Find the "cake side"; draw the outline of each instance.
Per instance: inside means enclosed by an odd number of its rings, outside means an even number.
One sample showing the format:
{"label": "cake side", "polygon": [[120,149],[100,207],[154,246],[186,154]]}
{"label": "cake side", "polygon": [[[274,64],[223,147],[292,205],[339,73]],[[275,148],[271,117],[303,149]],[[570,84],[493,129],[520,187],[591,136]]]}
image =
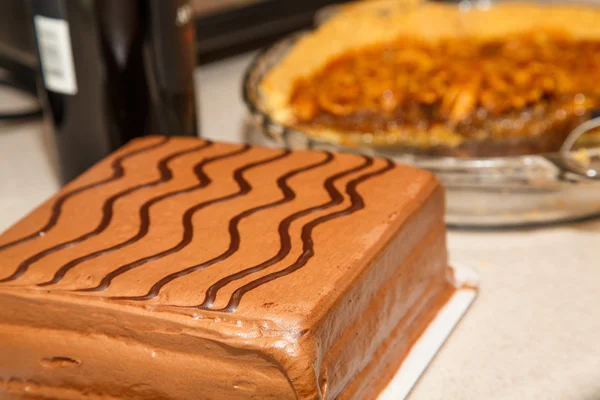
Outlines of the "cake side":
{"label": "cake side", "polygon": [[[416,202],[396,219],[390,218],[390,229],[381,241],[381,245],[364,255],[367,266],[355,274],[348,274],[349,282],[337,282],[335,296],[328,296],[311,311],[310,324],[301,325],[305,334],[299,340],[300,357],[279,359],[288,370],[298,374],[290,375],[301,398],[336,398],[343,393],[350,398],[362,398],[350,394],[355,391],[359,392],[388,377],[378,374],[362,377],[361,373],[371,363],[378,363],[372,358],[384,346],[384,342],[393,331],[413,332],[413,321],[425,314],[436,315],[438,304],[432,304],[433,300],[454,291],[448,270],[443,219],[443,191],[432,178],[431,185],[423,187],[423,200]],[[399,357],[389,363],[392,369],[396,368],[403,358]],[[424,325],[420,325],[416,330],[417,336]],[[379,357],[385,358],[388,354],[384,351]],[[406,346],[410,347],[411,342],[407,341]],[[299,363],[305,368],[298,368]]]}
{"label": "cake side", "polygon": [[[364,398],[357,394],[350,395],[359,388],[368,388],[387,378],[375,375],[368,378],[358,376],[371,364],[377,365],[384,354],[375,356],[394,331],[420,331],[424,326],[414,327],[414,321],[423,314],[435,314],[438,308],[430,302],[441,295],[445,296],[455,290],[449,277],[445,237],[446,233],[443,220],[431,223],[425,234],[420,235],[418,225],[428,225],[424,218],[418,222],[420,216],[415,216],[404,232],[392,241],[388,250],[376,261],[376,265],[365,276],[363,281],[339,300],[339,307],[350,308],[354,318],[349,318],[341,324],[335,322],[335,317],[326,319],[322,326],[331,329],[329,335],[326,329],[322,329],[323,341],[330,346],[325,348],[320,378],[330,382],[328,398],[336,398],[343,392],[347,398]],[[419,236],[410,251],[404,250],[411,235]],[[403,358],[399,357],[388,367],[395,371]],[[407,336],[405,340],[407,346],[411,346],[415,339]],[[435,207],[424,207],[426,213]],[[330,328],[340,325],[337,331]]]}
{"label": "cake side", "polygon": [[[446,302],[456,290],[449,272],[446,259],[439,254],[445,254],[445,228],[438,225],[391,279],[379,295],[373,298],[370,307],[384,308],[378,315],[366,315],[363,322],[357,321],[361,327],[354,340],[363,342],[365,336],[372,336],[372,341],[366,344],[363,358],[347,364],[349,351],[355,346],[340,350],[341,357],[335,360],[335,367],[352,377],[337,399],[354,399],[375,398],[397,373],[399,368],[409,351]],[[417,272],[412,280],[405,279],[403,271],[412,269]],[[354,369],[346,368],[350,364]]]}
{"label": "cake side", "polygon": [[64,296],[48,296],[41,293],[24,295],[13,289],[3,289],[0,295],[0,398],[38,395],[42,398],[79,399],[133,398],[142,399],[241,399],[254,398],[277,399],[295,399],[294,393],[283,368],[263,350],[276,344],[284,334],[257,324],[239,326],[231,322],[182,316],[139,307],[124,307],[96,302],[74,301]]}

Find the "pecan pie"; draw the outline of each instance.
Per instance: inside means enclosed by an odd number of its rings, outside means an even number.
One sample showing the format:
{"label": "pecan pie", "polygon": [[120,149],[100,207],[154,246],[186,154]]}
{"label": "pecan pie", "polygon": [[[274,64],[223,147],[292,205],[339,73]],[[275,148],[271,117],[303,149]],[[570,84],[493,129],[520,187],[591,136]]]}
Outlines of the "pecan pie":
{"label": "pecan pie", "polygon": [[394,1],[376,1],[351,6],[299,41],[286,57],[265,76],[261,86],[270,114],[279,122],[325,140],[345,144],[370,144],[376,146],[401,146],[427,153],[466,156],[487,156],[536,153],[557,150],[569,132],[588,117],[600,102],[600,11],[580,6],[544,6],[528,4],[500,4],[487,11],[475,10],[460,13],[455,6],[429,3],[414,7],[403,6]]}

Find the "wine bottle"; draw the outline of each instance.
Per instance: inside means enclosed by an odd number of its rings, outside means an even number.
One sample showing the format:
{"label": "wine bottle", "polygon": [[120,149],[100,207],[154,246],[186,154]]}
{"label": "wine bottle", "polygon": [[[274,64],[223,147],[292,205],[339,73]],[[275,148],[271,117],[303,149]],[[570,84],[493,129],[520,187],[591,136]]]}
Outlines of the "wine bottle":
{"label": "wine bottle", "polygon": [[188,0],[32,0],[31,4],[43,86],[41,96],[53,129],[63,181],[67,182],[111,152],[133,138],[150,134],[193,136],[197,134],[194,93],[193,72],[195,63],[193,18]]}

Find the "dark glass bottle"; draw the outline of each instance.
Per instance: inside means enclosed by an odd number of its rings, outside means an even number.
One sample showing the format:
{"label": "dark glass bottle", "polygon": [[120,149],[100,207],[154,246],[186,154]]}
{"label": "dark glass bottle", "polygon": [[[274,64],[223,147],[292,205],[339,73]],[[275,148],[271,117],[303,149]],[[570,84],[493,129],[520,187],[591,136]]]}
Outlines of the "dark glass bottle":
{"label": "dark glass bottle", "polygon": [[111,152],[133,138],[151,134],[196,136],[196,123],[193,74],[195,63],[193,17],[188,0],[32,0],[32,10],[43,81],[42,95],[54,129],[62,175],[65,182],[70,180]]}

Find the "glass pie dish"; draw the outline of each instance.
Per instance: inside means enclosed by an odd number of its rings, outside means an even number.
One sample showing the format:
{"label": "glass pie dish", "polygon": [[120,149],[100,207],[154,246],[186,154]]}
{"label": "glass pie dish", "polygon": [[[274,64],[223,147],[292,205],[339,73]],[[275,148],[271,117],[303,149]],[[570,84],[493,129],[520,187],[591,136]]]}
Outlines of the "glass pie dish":
{"label": "glass pie dish", "polygon": [[[570,221],[600,215],[600,181],[595,166],[600,165],[600,148],[594,148],[598,141],[594,135],[586,135],[585,149],[572,150],[580,135],[597,127],[597,119],[592,119],[574,130],[558,152],[509,156],[464,157],[443,146],[430,146],[425,151],[397,143],[383,145],[374,141],[371,134],[357,134],[342,142],[329,141],[309,134],[296,127],[276,121],[268,110],[261,88],[261,83],[266,74],[279,63],[293,47],[308,32],[301,32],[289,36],[262,51],[249,66],[243,81],[243,94],[245,103],[257,127],[272,143],[296,149],[319,149],[355,152],[388,157],[398,162],[429,170],[435,173],[445,185],[447,194],[447,223],[452,226],[469,227],[505,227]],[[508,150],[517,146],[522,149],[531,146],[536,147],[535,143],[523,143],[507,140],[505,144]],[[482,143],[466,141],[460,148],[476,148]],[[457,12],[464,12],[468,8],[463,1],[457,8]],[[327,8],[326,15],[332,14],[332,10]],[[489,2],[485,2],[485,7],[492,7]]]}

